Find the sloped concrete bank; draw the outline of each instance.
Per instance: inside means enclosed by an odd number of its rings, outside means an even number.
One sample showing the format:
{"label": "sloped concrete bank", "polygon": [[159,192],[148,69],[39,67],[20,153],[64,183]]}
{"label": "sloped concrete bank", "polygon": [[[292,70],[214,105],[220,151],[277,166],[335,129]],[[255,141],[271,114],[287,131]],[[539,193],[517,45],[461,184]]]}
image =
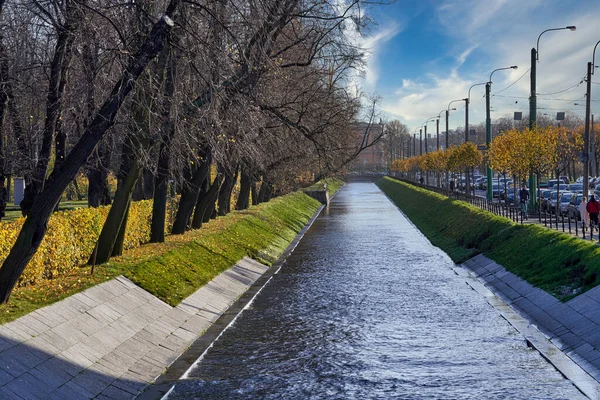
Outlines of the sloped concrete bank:
{"label": "sloped concrete bank", "polygon": [[535,348],[583,393],[591,399],[600,399],[600,286],[588,291],[565,303],[561,302],[546,292],[533,286],[510,272],[492,260],[482,255],[478,255],[455,268],[456,273],[465,277],[468,284],[475,290],[484,295],[490,304],[495,307],[508,322],[524,335],[529,344]]}
{"label": "sloped concrete bank", "polygon": [[190,363],[189,358],[178,359],[195,342],[212,342],[209,332],[216,337],[227,325],[222,322],[229,318],[234,318],[253,297],[252,293],[259,290],[290,254],[324,207],[322,205],[271,268],[245,257],[184,300],[176,307],[172,307],[121,276],[0,326],[0,399],[131,399],[137,397],[171,365],[176,361],[179,368],[172,368],[171,375]]}

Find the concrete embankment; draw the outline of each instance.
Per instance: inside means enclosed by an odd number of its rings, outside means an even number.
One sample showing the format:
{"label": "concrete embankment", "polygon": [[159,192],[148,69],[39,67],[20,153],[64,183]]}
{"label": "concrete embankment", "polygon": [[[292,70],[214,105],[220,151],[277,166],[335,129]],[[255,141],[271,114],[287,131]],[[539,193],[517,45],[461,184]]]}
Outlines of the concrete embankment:
{"label": "concrete embankment", "polygon": [[[563,303],[544,291],[535,287],[508,271],[502,266],[482,255],[479,255],[460,265],[483,285],[479,286],[468,280],[467,281],[473,288],[485,296],[492,305],[518,330],[523,334],[530,344],[534,347],[585,394],[592,399],[600,398],[600,299],[600,287],[594,288],[567,302]],[[483,287],[488,289],[500,299],[494,299]]]}
{"label": "concrete embankment", "polygon": [[171,306],[138,286],[123,276],[90,288],[61,301],[28,314],[18,319],[0,326],[0,398],[5,399],[131,399],[139,395],[211,327],[228,313],[232,305],[240,305],[241,296],[264,284],[265,276],[274,273],[295,247],[306,231],[322,210],[322,205],[271,268],[246,257],[186,298],[176,307]]}

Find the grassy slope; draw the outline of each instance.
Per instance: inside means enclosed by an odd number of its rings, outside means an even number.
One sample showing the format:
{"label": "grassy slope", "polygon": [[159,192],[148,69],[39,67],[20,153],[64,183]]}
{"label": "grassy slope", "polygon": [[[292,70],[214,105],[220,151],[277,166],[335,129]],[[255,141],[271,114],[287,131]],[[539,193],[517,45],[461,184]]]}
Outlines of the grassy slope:
{"label": "grassy slope", "polygon": [[[183,235],[168,235],[164,244],[148,244],[125,252],[124,256],[112,259],[109,263],[96,267],[92,276],[89,266],[82,266],[79,270],[55,280],[40,282],[36,285],[15,289],[8,304],[0,305],[0,323],[11,321],[34,310],[53,303],[87,288],[122,274],[171,305],[175,305],[237,261],[247,255],[268,265],[275,261],[302,228],[320,207],[320,203],[301,192],[296,192],[270,201],[243,211],[236,211],[211,221],[198,230],[190,231]],[[338,180],[328,180],[328,189],[332,195],[344,183]]]}
{"label": "grassy slope", "polygon": [[377,184],[430,240],[435,245],[444,250],[455,262],[460,263],[479,253],[483,253],[523,279],[563,300],[573,298],[573,291],[582,292],[600,284],[600,247],[591,242],[535,225],[519,225],[506,218],[500,217],[461,201],[449,199],[445,196],[409,185],[386,177],[379,180]]}

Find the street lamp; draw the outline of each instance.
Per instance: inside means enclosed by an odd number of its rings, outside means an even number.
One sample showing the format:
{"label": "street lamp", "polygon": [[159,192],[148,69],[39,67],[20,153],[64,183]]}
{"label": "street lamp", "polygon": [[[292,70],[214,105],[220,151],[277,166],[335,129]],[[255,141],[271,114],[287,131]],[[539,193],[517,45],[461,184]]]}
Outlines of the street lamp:
{"label": "street lamp", "polygon": [[425,130],[424,135],[425,133],[425,150],[426,154],[428,153],[427,130],[427,125],[430,120],[433,120],[438,117],[431,117],[426,120],[424,124]]}
{"label": "street lamp", "polygon": [[450,148],[449,147],[449,111],[452,110],[456,110],[456,108],[450,108],[450,105],[455,102],[464,100],[462,99],[455,99],[457,100],[452,100],[448,105],[448,107],[446,111],[446,149]]}
{"label": "street lamp", "polygon": [[478,83],[471,86],[468,91],[468,96],[465,100],[465,107],[466,105],[465,112],[465,142],[469,142],[469,113],[470,95],[471,89],[476,86],[484,85],[488,82],[481,82],[483,83]]}
{"label": "street lamp", "polygon": [[[514,66],[506,67],[493,70],[490,76],[489,80],[486,84],[486,147],[488,150],[491,140],[491,129],[490,106],[490,96],[492,80],[492,75],[497,71],[511,69],[516,69],[518,68],[515,64]],[[492,171],[490,166],[488,164],[487,169],[487,184],[488,188],[487,193],[488,200],[493,201],[492,180]]]}
{"label": "street lamp", "polygon": [[585,126],[584,141],[583,160],[584,166],[583,174],[584,194],[587,194],[589,190],[589,158],[590,136],[591,92],[591,77],[594,73],[595,63],[595,52],[600,41],[598,41],[594,47],[593,53],[592,62],[588,62],[587,69],[586,111],[585,112]]}
{"label": "street lamp", "polygon": [[[533,129],[536,123],[537,111],[536,77],[536,65],[539,60],[539,44],[541,36],[545,33],[551,31],[566,30],[575,31],[577,26],[567,26],[565,27],[548,29],[541,32],[537,39],[536,47],[531,49],[531,59],[530,82],[530,106],[529,129]],[[532,174],[529,180],[529,187],[530,193],[534,194],[537,187],[536,177]],[[536,196],[531,195],[529,207],[533,210],[537,204]]]}
{"label": "street lamp", "polygon": [[[439,151],[440,146],[439,139],[439,121],[441,118],[441,114],[446,112],[447,110],[445,109],[441,111],[440,112],[437,117],[437,123],[436,121],[437,129],[437,148]],[[446,139],[446,150],[448,146],[448,141]],[[449,110],[456,110],[456,108],[453,108]]]}

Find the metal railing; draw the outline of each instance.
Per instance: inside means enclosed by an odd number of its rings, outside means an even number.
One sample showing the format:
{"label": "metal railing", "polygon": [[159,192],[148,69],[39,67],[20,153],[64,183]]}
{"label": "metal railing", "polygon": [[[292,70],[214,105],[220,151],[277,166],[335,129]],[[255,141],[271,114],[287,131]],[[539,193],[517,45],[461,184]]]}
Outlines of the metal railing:
{"label": "metal railing", "polygon": [[[515,204],[509,204],[499,201],[491,201],[484,197],[478,196],[458,190],[451,191],[445,188],[423,184],[416,181],[400,177],[390,176],[393,178],[427,190],[433,191],[451,198],[467,202],[477,207],[500,216],[510,219],[516,223],[536,223],[545,227],[580,237],[584,239],[597,240],[600,242],[599,226],[586,226],[576,218],[573,218],[569,215],[563,215],[555,212],[551,212],[547,209],[534,213],[528,212],[525,216],[520,206]],[[538,200],[538,210],[543,210]]]}

